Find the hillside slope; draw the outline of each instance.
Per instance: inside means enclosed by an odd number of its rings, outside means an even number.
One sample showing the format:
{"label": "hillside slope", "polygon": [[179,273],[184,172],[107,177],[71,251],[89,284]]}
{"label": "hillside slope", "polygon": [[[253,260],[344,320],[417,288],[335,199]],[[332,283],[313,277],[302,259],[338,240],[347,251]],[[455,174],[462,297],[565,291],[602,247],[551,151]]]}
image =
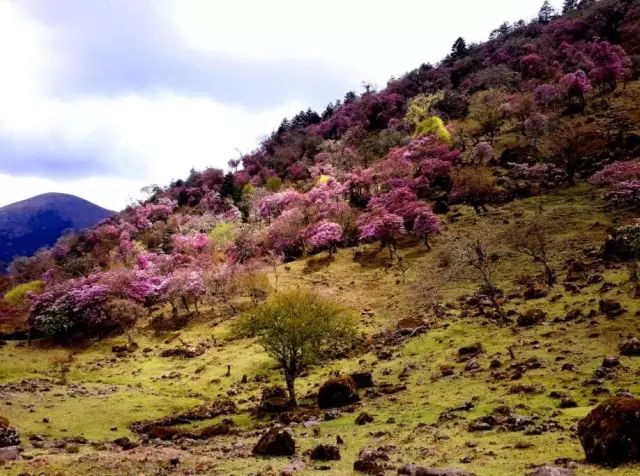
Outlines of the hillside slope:
{"label": "hillside slope", "polygon": [[[595,405],[621,389],[638,395],[639,358],[621,357],[621,367],[600,380],[595,377],[605,357],[618,354],[618,344],[627,335],[638,335],[637,300],[631,299],[626,266],[607,264],[593,257],[592,250],[600,246],[611,223],[628,218],[625,213],[611,213],[605,202],[594,198],[586,187],[577,187],[546,196],[514,202],[478,219],[470,207],[455,208],[449,216],[458,216],[434,243],[432,252],[408,242],[399,248],[403,261],[389,267],[387,259],[370,253],[375,249],[365,245],[356,256],[352,250],[342,250],[331,260],[311,258],[280,266],[268,279],[281,290],[304,283],[362,312],[361,330],[372,339],[372,347],[359,355],[315,367],[299,382],[305,424],[289,426],[299,447],[296,458],[261,459],[250,455],[261,429],[269,425],[270,418],[256,419],[253,413],[265,385],[279,383],[282,378],[262,350],[251,341],[230,337],[227,305],[204,309],[186,328],[176,332],[141,329],[135,334],[138,350],[113,354],[111,347],[128,343],[123,337],[104,340],[82,348],[27,347],[11,342],[1,348],[3,401],[12,403],[2,411],[18,428],[26,441],[32,435],[43,435],[25,454],[35,458],[6,467],[6,474],[38,471],[47,474],[150,474],[162,468],[174,474],[276,474],[296,460],[305,460],[304,469],[295,474],[350,474],[358,452],[365,447],[388,447],[392,468],[408,462],[426,466],[463,468],[482,476],[522,475],[533,466],[558,461],[573,468],[575,476],[631,476],[638,471],[634,464],[610,470],[586,464],[574,431],[575,423]],[[537,273],[539,266],[497,241],[493,251],[500,257],[496,271],[499,284],[511,297],[504,306],[520,314],[531,307],[546,312],[545,320],[532,327],[507,327],[477,313],[460,299],[475,288],[474,282],[451,283],[443,290],[445,313],[439,317],[428,314],[428,302],[420,291],[430,282],[449,241],[472,228],[482,235],[499,236],[512,224],[537,212],[541,204],[555,243],[550,252],[561,282],[546,298],[523,299],[529,277]],[[126,452],[109,442],[121,437],[137,438],[128,428],[135,421],[157,419],[218,398],[231,398],[239,407],[232,415],[184,424],[182,428],[206,427],[230,417],[235,429],[233,434],[202,441],[185,438],[171,442],[151,441]],[[362,402],[327,421],[312,404],[317,387],[335,371],[344,374],[357,370],[372,370],[375,387],[361,392]],[[394,344],[374,336],[408,318],[426,319],[430,330]],[[471,423],[507,405],[524,423],[520,426],[471,431]],[[334,443],[338,434],[343,440],[341,461],[315,464],[302,455],[319,443]],[[179,341],[206,349],[196,358],[162,357],[162,351],[180,346]],[[588,265],[589,273],[576,282],[567,276],[566,262],[576,258]],[[626,311],[614,319],[603,315],[597,304],[603,299],[618,301]],[[458,356],[458,349],[481,342],[484,350],[474,357]],[[363,426],[353,424],[360,412],[372,414],[374,421]],[[564,281],[579,288],[574,294],[564,291]],[[93,444],[78,444],[80,434]],[[562,408],[569,399],[575,401],[575,407]],[[177,467],[169,462],[178,457]]]}
{"label": "hillside slope", "polygon": [[[439,65],[423,65],[377,91],[351,92],[320,114],[308,109],[285,121],[251,153],[229,163],[229,172],[207,168],[152,192],[148,199],[23,261],[1,284],[7,290],[0,304],[0,321],[11,339],[39,336],[30,342],[10,341],[0,346],[0,395],[7,404],[1,412],[21,436],[22,457],[3,468],[10,474],[37,472],[71,474],[357,474],[396,474],[405,464],[465,470],[478,476],[527,475],[543,464],[557,465],[555,475],[627,476],[638,472],[638,462],[628,462],[627,434],[618,440],[624,464],[610,467],[587,463],[575,425],[596,406],[614,395],[640,406],[640,371],[639,306],[640,211],[640,1],[622,0],[568,2],[563,16],[543,7],[538,18],[500,26],[484,44],[467,45],[461,38]],[[332,348],[296,368],[299,407],[287,406],[282,370],[252,335],[239,333],[236,326],[288,291],[305,288],[356,316],[356,338],[347,349]],[[319,388],[331,378],[360,370],[372,374],[356,376],[362,388],[347,379],[347,398],[328,411],[318,399]],[[295,452],[284,434],[286,457],[263,458],[252,453],[259,438],[276,425],[284,426],[296,442]],[[318,461],[311,452],[319,444],[335,444],[340,458]],[[11,431],[0,418],[0,434]]]}

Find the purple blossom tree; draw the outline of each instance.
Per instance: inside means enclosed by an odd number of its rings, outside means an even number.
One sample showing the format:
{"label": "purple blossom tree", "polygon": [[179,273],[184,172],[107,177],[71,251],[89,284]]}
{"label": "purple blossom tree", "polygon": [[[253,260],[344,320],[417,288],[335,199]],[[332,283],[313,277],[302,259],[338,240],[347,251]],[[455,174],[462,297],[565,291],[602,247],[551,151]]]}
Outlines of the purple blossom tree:
{"label": "purple blossom tree", "polygon": [[315,250],[327,249],[330,257],[337,251],[337,247],[343,238],[343,229],[339,224],[323,220],[309,228],[306,232],[307,237],[307,241]]}

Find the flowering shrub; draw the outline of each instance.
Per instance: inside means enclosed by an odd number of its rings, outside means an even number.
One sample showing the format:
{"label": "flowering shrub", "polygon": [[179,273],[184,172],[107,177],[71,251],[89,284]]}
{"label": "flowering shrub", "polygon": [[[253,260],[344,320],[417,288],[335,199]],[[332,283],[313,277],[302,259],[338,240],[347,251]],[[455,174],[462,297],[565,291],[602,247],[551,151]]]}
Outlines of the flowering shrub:
{"label": "flowering shrub", "polygon": [[396,244],[399,237],[405,233],[404,221],[401,216],[378,209],[371,212],[366,213],[360,216],[358,220],[359,239],[363,241],[379,241],[383,247],[387,246],[392,257],[396,250]]}
{"label": "flowering shrub", "polygon": [[336,251],[337,245],[343,240],[343,229],[339,224],[323,220],[312,226],[306,231],[307,241],[311,247],[317,250],[328,249],[330,256]]}

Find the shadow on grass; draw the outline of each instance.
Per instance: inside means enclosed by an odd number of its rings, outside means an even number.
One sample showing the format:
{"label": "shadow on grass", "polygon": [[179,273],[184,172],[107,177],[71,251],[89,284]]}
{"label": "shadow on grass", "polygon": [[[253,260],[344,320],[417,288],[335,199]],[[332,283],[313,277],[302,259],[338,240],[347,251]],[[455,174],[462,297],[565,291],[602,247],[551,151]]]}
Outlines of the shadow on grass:
{"label": "shadow on grass", "polygon": [[305,267],[303,269],[303,273],[311,273],[319,271],[329,266],[335,260],[334,256],[327,255],[322,257],[316,257],[307,259],[305,263]]}

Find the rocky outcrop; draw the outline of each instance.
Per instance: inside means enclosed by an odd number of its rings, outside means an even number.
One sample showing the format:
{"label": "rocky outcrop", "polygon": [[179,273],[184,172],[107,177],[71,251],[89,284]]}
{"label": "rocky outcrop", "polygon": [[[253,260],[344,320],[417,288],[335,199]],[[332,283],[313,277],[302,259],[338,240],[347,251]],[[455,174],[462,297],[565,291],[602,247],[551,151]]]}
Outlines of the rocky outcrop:
{"label": "rocky outcrop", "polygon": [[333,408],[345,406],[359,401],[360,399],[357,390],[357,385],[351,377],[336,377],[325,382],[319,389],[317,398],[318,404],[320,408]]}
{"label": "rocky outcrop", "polygon": [[632,397],[614,397],[599,405],[578,423],[578,435],[588,461],[608,466],[615,466],[623,463],[640,460],[640,400]]}
{"label": "rocky outcrop", "polygon": [[270,456],[291,456],[295,454],[296,449],[296,445],[294,440],[290,433],[284,429],[276,426],[269,429],[259,440],[253,450],[253,455]]}

